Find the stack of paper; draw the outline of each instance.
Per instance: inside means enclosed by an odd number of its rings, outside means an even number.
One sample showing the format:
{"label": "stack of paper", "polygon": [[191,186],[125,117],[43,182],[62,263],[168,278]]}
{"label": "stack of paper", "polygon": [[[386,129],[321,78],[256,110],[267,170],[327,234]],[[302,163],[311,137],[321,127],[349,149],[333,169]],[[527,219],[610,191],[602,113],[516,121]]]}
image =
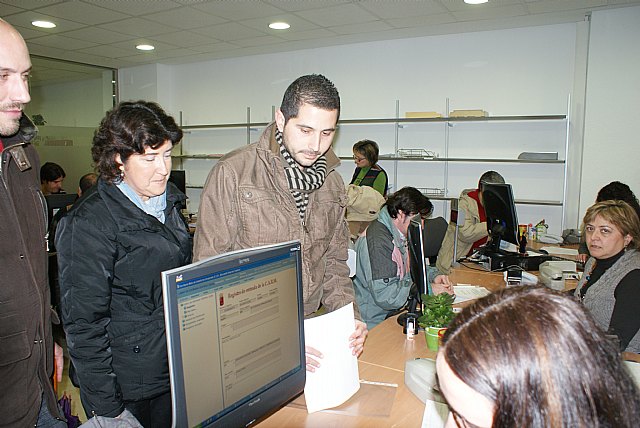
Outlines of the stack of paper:
{"label": "stack of paper", "polygon": [[465,284],[459,284],[454,286],[454,293],[456,297],[454,303],[458,303],[463,302],[468,300],[477,299],[485,296],[491,293],[490,291],[484,287]]}

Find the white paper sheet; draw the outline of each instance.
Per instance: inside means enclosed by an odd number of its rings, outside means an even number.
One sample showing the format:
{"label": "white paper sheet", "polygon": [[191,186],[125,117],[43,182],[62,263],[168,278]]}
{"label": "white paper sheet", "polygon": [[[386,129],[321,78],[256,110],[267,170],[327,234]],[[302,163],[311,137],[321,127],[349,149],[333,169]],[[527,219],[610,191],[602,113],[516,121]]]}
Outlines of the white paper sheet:
{"label": "white paper sheet", "polygon": [[305,320],[305,344],[316,349],[322,353],[323,357],[320,361],[320,367],[314,372],[307,371],[306,383],[304,392],[307,409],[309,413],[338,406],[347,400],[358,391],[360,386],[357,359],[349,346],[349,338],[355,329],[353,304],[349,304],[339,309],[321,316]]}
{"label": "white paper sheet", "polygon": [[480,286],[458,284],[454,286],[454,290],[455,298],[454,303],[458,303],[463,302],[468,300],[477,299],[485,296],[491,293],[490,291],[484,287]]}
{"label": "white paper sheet", "polygon": [[447,405],[442,403],[427,399],[425,405],[425,409],[424,413],[421,428],[444,428],[446,421],[448,417],[449,410]]}

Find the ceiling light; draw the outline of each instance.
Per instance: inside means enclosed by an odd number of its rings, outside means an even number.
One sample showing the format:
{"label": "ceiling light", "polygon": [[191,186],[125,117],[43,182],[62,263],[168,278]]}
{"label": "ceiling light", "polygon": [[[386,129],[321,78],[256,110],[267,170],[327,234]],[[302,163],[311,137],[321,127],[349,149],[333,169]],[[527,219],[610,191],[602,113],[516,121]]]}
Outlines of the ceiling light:
{"label": "ceiling light", "polygon": [[48,21],[36,20],[37,21],[32,21],[31,24],[36,27],[43,28],[55,28],[56,26],[57,25],[52,22]]}
{"label": "ceiling light", "polygon": [[269,28],[276,30],[282,30],[289,29],[290,27],[290,25],[288,23],[284,22],[274,22],[270,24],[269,23]]}
{"label": "ceiling light", "polygon": [[151,45],[145,44],[141,44],[136,46],[136,49],[144,51],[151,51],[155,49],[155,47]]}
{"label": "ceiling light", "polygon": [[465,3],[470,4],[481,4],[486,3],[489,1],[487,0],[464,0]]}

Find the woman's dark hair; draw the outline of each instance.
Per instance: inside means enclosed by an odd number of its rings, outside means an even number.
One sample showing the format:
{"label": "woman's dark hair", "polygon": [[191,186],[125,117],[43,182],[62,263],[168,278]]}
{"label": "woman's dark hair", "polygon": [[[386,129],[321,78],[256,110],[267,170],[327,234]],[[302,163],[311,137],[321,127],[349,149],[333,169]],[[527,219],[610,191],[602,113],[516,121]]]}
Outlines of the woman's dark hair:
{"label": "woman's dark hair", "polygon": [[558,427],[610,427],[629,428],[638,426],[640,419],[640,393],[625,367],[615,344],[607,338],[581,304],[570,296],[542,287],[513,287],[496,292],[463,309],[446,331],[440,352],[451,369],[463,382],[493,402],[495,410],[492,427],[522,427],[535,428]]}
{"label": "woman's dark hair", "polygon": [[123,163],[133,154],[144,154],[146,146],[155,149],[161,146],[168,140],[174,146],[179,143],[183,135],[182,131],[173,118],[165,113],[157,103],[142,101],[132,102],[122,102],[113,109],[109,111],[94,134],[92,150],[92,156],[97,171],[103,180],[110,182],[118,182],[120,175],[120,164],[116,162],[115,155],[119,154]]}
{"label": "woman's dark hair", "polygon": [[374,141],[366,139],[363,139],[354,144],[353,151],[358,153],[364,156],[372,167],[374,165],[378,162],[379,154],[379,149],[378,144]]}
{"label": "woman's dark hair", "polygon": [[66,177],[64,169],[59,165],[55,163],[51,162],[46,162],[41,166],[40,171],[40,177],[41,183],[48,182],[52,182],[62,177],[62,178]]}
{"label": "woman's dark hair", "polygon": [[300,107],[304,104],[308,104],[321,109],[330,111],[337,110],[339,119],[340,111],[340,99],[338,91],[332,82],[322,75],[316,74],[312,74],[299,77],[289,85],[285,92],[280,108],[285,120],[285,125],[291,117],[297,117]]}
{"label": "woman's dark hair", "polygon": [[433,206],[429,199],[418,190],[412,187],[405,187],[388,196],[384,206],[386,206],[390,216],[393,218],[397,218],[398,213],[400,210],[407,214],[419,214],[423,217],[430,215],[433,209]]}
{"label": "woman's dark hair", "polygon": [[628,185],[618,181],[613,181],[600,189],[596,198],[596,202],[600,202],[608,200],[621,200],[627,202],[634,210],[640,220],[640,203],[633,192]]}

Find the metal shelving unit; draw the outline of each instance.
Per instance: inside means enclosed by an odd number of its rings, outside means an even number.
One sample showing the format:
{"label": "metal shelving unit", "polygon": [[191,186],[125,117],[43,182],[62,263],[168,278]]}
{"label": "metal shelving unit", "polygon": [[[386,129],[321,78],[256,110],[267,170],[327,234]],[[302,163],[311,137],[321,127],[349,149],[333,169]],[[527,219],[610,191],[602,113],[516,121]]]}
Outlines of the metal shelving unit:
{"label": "metal shelving unit", "polygon": [[[339,120],[338,126],[353,125],[387,124],[393,126],[393,154],[380,155],[380,161],[393,161],[393,182],[398,184],[399,164],[405,162],[432,163],[443,164],[443,189],[435,188],[438,192],[433,191],[428,194],[431,199],[446,201],[457,199],[458,195],[450,195],[448,190],[449,182],[449,166],[455,164],[499,163],[508,164],[564,164],[562,200],[555,201],[531,199],[518,199],[515,203],[525,205],[554,206],[562,207],[562,216],[563,220],[566,201],[568,144],[569,138],[569,106],[566,114],[469,117],[450,117],[406,118],[400,117],[400,102],[396,99],[395,118],[380,118],[346,119]],[[566,121],[566,132],[564,146],[564,159],[527,159],[491,157],[471,157],[449,156],[451,145],[451,135],[456,124],[469,123],[495,123],[540,122],[545,121],[557,122]],[[443,124],[444,152],[442,156],[432,153],[422,148],[400,149],[400,130],[411,124],[429,124]],[[253,143],[251,133],[267,126],[270,122],[251,122],[251,108],[247,108],[245,122],[213,124],[185,125],[181,127],[187,135],[202,132],[213,132],[225,129],[246,129],[246,144]],[[180,151],[172,156],[179,162],[179,168],[184,169],[184,161],[191,159],[216,160],[223,156],[223,153],[185,153],[181,144]],[[200,189],[202,185],[195,183],[188,183],[187,188]],[[352,156],[338,156],[344,160],[351,160]],[[448,98],[446,104],[446,112],[450,111]],[[272,105],[272,117],[275,117],[275,107]],[[180,112],[180,122],[182,125],[182,112]],[[570,106],[570,98],[567,105]]]}

